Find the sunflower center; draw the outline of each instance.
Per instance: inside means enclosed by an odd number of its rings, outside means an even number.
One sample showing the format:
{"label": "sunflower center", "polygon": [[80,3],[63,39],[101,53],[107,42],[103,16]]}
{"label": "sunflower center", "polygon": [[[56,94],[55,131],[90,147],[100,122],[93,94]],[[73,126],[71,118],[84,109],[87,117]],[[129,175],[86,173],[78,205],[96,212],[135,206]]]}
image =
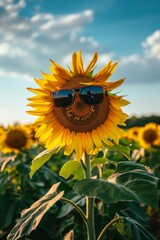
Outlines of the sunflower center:
{"label": "sunflower center", "polygon": [[7,135],[6,142],[7,146],[11,148],[14,148],[19,149],[25,146],[27,141],[27,139],[23,132],[21,132],[18,130],[11,130]]}
{"label": "sunflower center", "polygon": [[[67,127],[70,131],[79,132],[84,132],[91,131],[99,126],[104,123],[108,116],[109,110],[109,100],[107,94],[104,94],[104,95],[102,103],[91,105],[87,104],[80,98],[79,93],[76,92],[76,95],[74,101],[70,106],[66,108],[54,107],[54,112],[55,116],[61,125],[63,125],[66,129]],[[71,80],[70,80],[68,84],[64,87],[64,89],[68,88],[77,88],[84,87],[84,85],[79,83],[82,82],[87,82],[87,78],[76,78]]]}
{"label": "sunflower center", "polygon": [[153,129],[150,129],[146,130],[143,134],[143,139],[148,143],[152,144],[157,138],[157,134],[155,130]]}
{"label": "sunflower center", "polygon": [[[84,104],[83,103],[79,101],[79,102],[76,103],[75,108],[75,109],[78,114],[82,112],[84,112],[82,111],[86,108],[84,108]],[[74,109],[73,108],[73,110],[74,110]]]}
{"label": "sunflower center", "polygon": [[138,136],[138,131],[134,130],[133,133],[133,135]]}

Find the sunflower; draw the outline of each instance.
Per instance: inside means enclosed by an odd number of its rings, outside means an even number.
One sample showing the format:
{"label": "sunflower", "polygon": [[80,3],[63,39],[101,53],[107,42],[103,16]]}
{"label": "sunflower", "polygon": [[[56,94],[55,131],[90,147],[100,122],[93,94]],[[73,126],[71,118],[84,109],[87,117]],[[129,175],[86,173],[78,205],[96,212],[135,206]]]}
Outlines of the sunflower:
{"label": "sunflower", "polygon": [[4,153],[16,152],[17,153],[22,149],[27,149],[31,146],[32,142],[30,131],[29,129],[24,126],[19,126],[20,125],[16,126],[12,126],[8,127],[8,128],[5,132],[5,136],[2,143],[1,144],[1,151]]}
{"label": "sunflower", "polygon": [[158,124],[154,123],[149,123],[147,124],[143,127],[141,129],[139,135],[139,142],[142,147],[146,148],[146,149],[151,147],[152,146],[156,145],[160,145],[160,126]]}
{"label": "sunflower", "polygon": [[140,129],[140,127],[136,126],[135,127],[129,128],[126,135],[129,140],[138,141],[138,137]]}
{"label": "sunflower", "polygon": [[37,139],[35,137],[36,132],[38,128],[39,127],[34,124],[32,124],[28,123],[28,124],[23,125],[27,128],[28,128],[28,129],[30,132],[31,137],[33,141],[33,143],[37,143]]}
{"label": "sunflower", "polygon": [[[3,127],[1,125],[0,128],[0,146],[1,146],[1,144],[3,141],[5,137],[5,132]],[[0,148],[1,148],[1,147],[0,147]]]}
{"label": "sunflower", "polygon": [[36,121],[40,126],[35,136],[43,143],[44,143],[46,148],[52,149],[60,145],[64,150],[64,154],[69,155],[75,150],[77,160],[81,160],[84,153],[91,155],[102,149],[104,143],[110,146],[114,142],[118,145],[119,138],[123,135],[123,131],[119,127],[119,125],[125,125],[125,121],[128,115],[123,112],[121,108],[129,103],[127,100],[123,99],[123,96],[118,96],[111,91],[119,86],[123,83],[124,79],[120,79],[114,82],[109,82],[107,81],[114,71],[118,63],[112,63],[112,60],[104,66],[100,71],[93,75],[93,69],[98,59],[98,55],[96,52],[91,61],[84,70],[81,51],[72,54],[72,66],[70,70],[65,69],[52,60],[50,68],[51,74],[42,73],[43,79],[34,79],[40,88],[28,88],[29,91],[34,93],[36,95],[27,99],[32,102],[27,105],[33,108],[33,110],[27,111],[29,114],[39,116]]}

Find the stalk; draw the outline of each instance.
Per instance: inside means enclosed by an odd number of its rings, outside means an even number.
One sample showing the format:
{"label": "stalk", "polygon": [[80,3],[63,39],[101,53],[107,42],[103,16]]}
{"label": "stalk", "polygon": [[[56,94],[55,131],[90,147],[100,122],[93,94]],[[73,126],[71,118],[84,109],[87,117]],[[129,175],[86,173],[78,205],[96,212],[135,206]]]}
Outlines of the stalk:
{"label": "stalk", "polygon": [[[94,217],[94,198],[90,197],[86,197],[86,216],[88,223],[88,240],[96,240],[95,232]],[[91,179],[91,165],[90,158],[86,153],[85,158],[85,162],[86,170],[85,168],[86,179]]]}
{"label": "stalk", "polygon": [[88,223],[86,217],[84,213],[80,207],[70,200],[64,197],[62,197],[61,200],[65,201],[73,206],[81,216],[85,223],[88,229]]}
{"label": "stalk", "polygon": [[103,229],[97,239],[97,240],[101,240],[102,238],[102,237],[107,229],[115,223],[116,223],[122,218],[119,216],[117,216],[107,224]]}

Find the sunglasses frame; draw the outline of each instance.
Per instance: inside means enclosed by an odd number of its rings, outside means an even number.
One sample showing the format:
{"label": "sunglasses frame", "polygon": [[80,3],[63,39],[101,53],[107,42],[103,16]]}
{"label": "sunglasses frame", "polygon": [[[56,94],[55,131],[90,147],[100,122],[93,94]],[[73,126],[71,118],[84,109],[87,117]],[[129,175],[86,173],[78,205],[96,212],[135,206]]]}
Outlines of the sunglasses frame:
{"label": "sunglasses frame", "polygon": [[[107,95],[107,91],[105,91],[106,87],[107,86],[92,85],[88,85],[90,86],[86,86],[79,88],[65,89],[61,89],[54,92],[50,92],[50,94],[54,101],[55,105],[55,106],[60,107],[66,108],[72,105],[74,101],[76,96],[76,92],[78,92],[80,97],[83,102],[89,105],[95,105],[101,103],[103,101],[103,97],[106,92]],[[84,95],[80,93],[85,89],[89,87],[100,87],[102,90],[102,95],[103,93],[101,101],[97,103],[90,103],[86,101],[85,100],[83,96]],[[57,105],[54,97],[54,94],[59,92],[59,91],[63,90],[62,91],[68,90],[72,92],[72,99],[71,103],[66,105],[66,106]],[[94,98],[94,93],[93,96]]]}

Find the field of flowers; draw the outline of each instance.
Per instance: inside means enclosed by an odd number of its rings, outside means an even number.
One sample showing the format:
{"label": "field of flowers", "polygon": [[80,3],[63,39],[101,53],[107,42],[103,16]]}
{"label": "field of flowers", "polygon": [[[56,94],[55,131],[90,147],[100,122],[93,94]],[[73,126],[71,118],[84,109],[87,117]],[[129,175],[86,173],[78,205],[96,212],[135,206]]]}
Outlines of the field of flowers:
{"label": "field of flowers", "polygon": [[17,124],[6,128],[0,127],[0,211],[0,238],[10,240],[24,239],[37,240],[78,240],[82,239],[89,240],[101,240],[105,239],[114,240],[149,240],[160,239],[159,185],[160,173],[160,125],[153,122],[148,123],[140,127],[125,128],[128,115],[121,109],[130,103],[124,97],[112,92],[123,83],[124,78],[112,82],[108,80],[116,68],[118,63],[110,61],[97,73],[93,73],[98,57],[97,51],[87,67],[83,67],[81,51],[72,54],[72,67],[67,70],[51,60],[50,74],[42,72],[43,79],[34,79],[39,88],[27,88],[34,96],[28,97],[30,109],[28,113],[37,117],[35,123],[23,125]]}
{"label": "field of flowers", "polygon": [[[69,157],[64,155],[61,151],[50,156],[42,167],[30,179],[30,168],[32,160],[40,153],[46,149],[34,136],[38,126],[32,124],[24,125],[16,124],[5,128],[1,125],[0,132],[1,166],[0,179],[0,239],[5,239],[20,217],[21,211],[29,207],[36,201],[46,194],[54,183],[61,182],[59,190],[65,190],[65,197],[69,199],[85,210],[85,201],[84,196],[75,192],[73,186],[78,180],[83,178],[82,172],[73,164]],[[136,192],[140,191],[140,201],[129,201],[121,196],[119,201],[112,203],[113,201],[103,202],[101,196],[97,196],[95,203],[95,223],[96,235],[99,234],[99,229],[103,229],[104,225],[114,219],[116,215],[124,218],[126,222],[125,224],[121,221],[116,224],[116,222],[110,225],[105,232],[104,239],[133,239],[126,236],[132,233],[137,239],[155,239],[160,239],[160,212],[158,206],[156,206],[156,190],[148,178],[147,192],[140,187],[141,182],[134,182],[134,177],[132,184],[138,184]],[[105,180],[114,177],[113,173],[116,172],[117,166],[122,167],[121,172],[131,170],[132,166],[126,163],[136,164],[140,171],[144,168],[152,177],[153,173],[160,180],[160,125],[153,123],[149,123],[142,127],[135,126],[125,130],[125,135],[120,141],[121,149],[104,149],[98,153],[92,161],[93,175],[98,176]],[[54,239],[62,239],[67,233],[72,234],[71,229],[74,230],[75,239],[86,239],[85,225],[82,218],[72,205],[70,205],[65,201],[59,201],[49,209],[40,222],[36,230],[31,232],[25,239],[31,239],[38,240],[43,239],[47,240]],[[64,164],[71,162],[74,169],[65,171]],[[26,235],[31,231],[25,229]],[[145,179],[145,173],[141,180]],[[32,230],[32,225],[28,227]],[[130,154],[130,160],[127,159]],[[17,238],[8,238],[12,240]],[[136,168],[132,171],[136,172]],[[128,177],[132,178],[132,174]],[[132,219],[130,224],[129,219]]]}

